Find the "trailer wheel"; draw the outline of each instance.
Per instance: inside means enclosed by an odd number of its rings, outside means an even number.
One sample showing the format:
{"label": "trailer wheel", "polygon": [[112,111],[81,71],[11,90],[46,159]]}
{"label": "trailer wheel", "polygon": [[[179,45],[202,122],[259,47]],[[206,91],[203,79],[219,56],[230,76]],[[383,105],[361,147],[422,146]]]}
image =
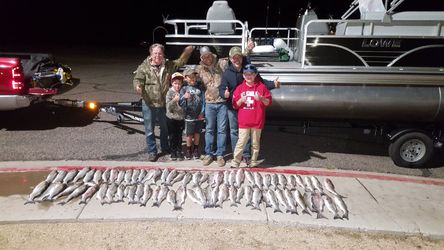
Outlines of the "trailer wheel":
{"label": "trailer wheel", "polygon": [[398,138],[389,145],[389,154],[394,163],[398,166],[403,167],[422,167],[429,161],[432,156],[434,148],[433,142],[431,138],[424,133],[416,132],[412,132],[403,135]]}

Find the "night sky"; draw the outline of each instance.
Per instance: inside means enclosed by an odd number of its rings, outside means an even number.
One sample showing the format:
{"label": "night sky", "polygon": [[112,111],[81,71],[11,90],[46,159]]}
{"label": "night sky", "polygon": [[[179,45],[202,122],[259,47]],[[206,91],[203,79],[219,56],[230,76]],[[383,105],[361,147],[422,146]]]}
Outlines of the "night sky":
{"label": "night sky", "polygon": [[[141,41],[151,41],[153,28],[162,24],[162,15],[172,18],[182,18],[205,19],[206,11],[212,5],[213,0],[191,0],[178,2],[169,0],[156,1],[150,0],[142,1],[128,0],[116,2],[93,0],[88,1],[48,0],[40,1],[28,0],[3,0],[1,6],[2,12],[1,17],[0,41],[1,49],[12,47],[25,47],[41,45],[53,46],[100,45],[138,46]],[[269,26],[277,27],[278,23],[282,27],[295,25],[299,9],[306,6],[308,1],[286,0],[230,0],[229,4],[236,14],[237,19],[249,22],[249,27],[260,26],[264,27],[267,13],[267,3],[269,6]],[[314,0],[310,3],[316,10],[319,16],[326,17],[330,14],[336,18],[340,17],[352,1],[348,0]],[[444,5],[441,0],[406,0],[398,11],[405,10],[439,10],[444,11]],[[418,7],[418,2],[424,3]]]}

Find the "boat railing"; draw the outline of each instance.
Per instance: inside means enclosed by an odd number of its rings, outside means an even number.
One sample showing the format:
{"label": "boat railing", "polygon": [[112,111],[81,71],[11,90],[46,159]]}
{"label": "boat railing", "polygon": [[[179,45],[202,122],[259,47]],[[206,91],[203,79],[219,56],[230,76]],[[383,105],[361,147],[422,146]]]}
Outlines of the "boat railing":
{"label": "boat railing", "polygon": [[[192,36],[196,38],[216,38],[220,37],[225,38],[229,37],[232,38],[239,38],[241,41],[241,43],[231,44],[233,46],[240,46],[244,52],[246,47],[246,43],[248,36],[248,23],[237,20],[215,20],[193,19],[172,19],[170,20],[165,20],[164,23],[170,25],[174,27],[174,33],[170,33],[165,36],[170,37],[175,37]],[[213,33],[209,32],[209,24],[233,24],[233,32],[221,33]]]}
{"label": "boat railing", "polygon": [[[301,39],[301,43],[298,48],[301,52],[300,57],[303,67],[305,67],[305,59],[307,46],[325,46],[326,44],[317,43],[322,37],[350,38],[375,38],[388,37],[405,38],[425,37],[436,38],[444,38],[444,20],[394,20],[387,22],[380,20],[371,20],[351,19],[347,20],[339,19],[320,19],[316,20],[310,20],[304,25]],[[323,34],[312,33],[310,27],[318,23],[332,24],[336,24],[336,33],[331,34],[327,33]],[[314,43],[307,44],[307,39],[314,39]],[[359,58],[365,63],[363,59],[356,55]]]}
{"label": "boat railing", "polygon": [[285,41],[289,48],[293,49],[296,48],[299,37],[299,28],[283,27],[254,27],[249,32],[248,37],[253,39],[258,45],[265,45],[271,43],[272,46],[274,39],[279,38],[283,39]]}

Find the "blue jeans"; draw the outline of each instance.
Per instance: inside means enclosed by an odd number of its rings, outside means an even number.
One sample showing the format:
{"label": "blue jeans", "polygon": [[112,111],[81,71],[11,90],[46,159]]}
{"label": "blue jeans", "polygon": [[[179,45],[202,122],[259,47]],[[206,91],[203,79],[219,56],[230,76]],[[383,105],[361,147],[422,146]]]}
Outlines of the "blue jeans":
{"label": "blue jeans", "polygon": [[145,131],[146,141],[148,148],[148,153],[157,154],[157,149],[154,131],[156,119],[159,121],[160,131],[160,140],[161,150],[164,152],[169,151],[168,136],[167,124],[166,119],[166,108],[164,107],[159,108],[147,106],[143,100],[142,105],[142,110],[144,121],[144,125]]}
{"label": "blue jeans", "polygon": [[[227,117],[227,107],[225,103],[207,103],[205,107],[206,130],[205,133],[205,154],[210,155],[223,156],[225,152],[226,142]],[[215,153],[213,147],[215,136],[216,126],[217,124],[217,148]]]}
{"label": "blue jeans", "polygon": [[[230,132],[231,147],[232,149],[233,154],[234,154],[237,141],[238,141],[238,131],[239,127],[238,122],[238,111],[233,109],[228,109],[227,111],[229,124]],[[251,158],[251,139],[249,139],[245,146],[243,153],[243,156],[246,157]]]}

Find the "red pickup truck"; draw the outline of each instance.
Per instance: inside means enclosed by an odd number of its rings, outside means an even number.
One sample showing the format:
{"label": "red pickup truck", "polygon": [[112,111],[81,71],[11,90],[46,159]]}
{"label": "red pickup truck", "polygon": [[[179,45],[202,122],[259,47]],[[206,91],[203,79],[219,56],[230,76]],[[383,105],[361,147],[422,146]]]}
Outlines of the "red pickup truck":
{"label": "red pickup truck", "polygon": [[35,103],[45,101],[53,96],[67,91],[73,88],[79,84],[80,80],[72,77],[70,67],[56,63],[51,55],[45,54],[6,53],[0,53],[0,110],[12,110],[27,107]]}

